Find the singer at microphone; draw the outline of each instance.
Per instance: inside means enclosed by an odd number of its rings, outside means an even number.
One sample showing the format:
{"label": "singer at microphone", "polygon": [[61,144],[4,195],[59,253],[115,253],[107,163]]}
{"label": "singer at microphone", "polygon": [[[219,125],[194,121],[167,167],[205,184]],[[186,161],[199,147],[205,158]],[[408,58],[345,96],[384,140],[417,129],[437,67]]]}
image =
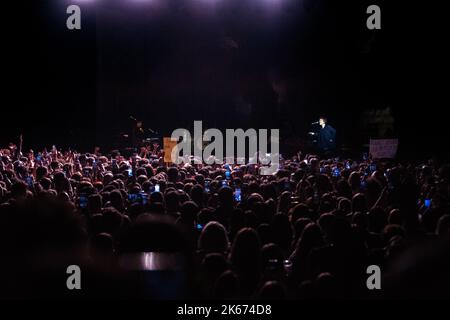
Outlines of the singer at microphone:
{"label": "singer at microphone", "polygon": [[320,117],[318,121],[311,124],[319,124],[321,128],[318,133],[309,133],[318,136],[317,140],[319,151],[325,155],[331,155],[335,151],[336,147],[336,130],[332,126],[327,123],[327,117]]}

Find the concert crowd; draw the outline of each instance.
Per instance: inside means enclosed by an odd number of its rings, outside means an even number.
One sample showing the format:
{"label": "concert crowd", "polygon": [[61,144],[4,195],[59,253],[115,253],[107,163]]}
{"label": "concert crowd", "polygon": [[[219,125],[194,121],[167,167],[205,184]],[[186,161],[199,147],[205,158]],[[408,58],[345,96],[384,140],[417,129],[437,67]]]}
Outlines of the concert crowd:
{"label": "concert crowd", "polygon": [[[340,158],[322,159],[316,155],[299,153],[293,157],[281,161],[279,170],[271,176],[259,175],[258,165],[221,164],[207,165],[194,162],[178,165],[164,163],[162,151],[143,148],[137,154],[121,155],[119,151],[86,153],[54,148],[40,152],[22,152],[16,145],[11,144],[0,151],[0,241],[2,297],[125,298],[175,299],[182,298],[215,299],[298,299],[448,297],[450,293],[450,206],[450,165],[434,159],[425,162]],[[67,265],[80,265],[82,277],[81,290],[67,290]],[[371,265],[379,266],[381,273],[381,290],[369,290],[367,267]]]}

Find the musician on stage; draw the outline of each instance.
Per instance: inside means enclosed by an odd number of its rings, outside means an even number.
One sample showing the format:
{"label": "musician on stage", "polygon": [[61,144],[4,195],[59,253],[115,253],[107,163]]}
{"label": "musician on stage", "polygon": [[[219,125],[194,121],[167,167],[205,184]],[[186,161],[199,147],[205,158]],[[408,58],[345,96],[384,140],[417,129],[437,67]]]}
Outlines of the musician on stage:
{"label": "musician on stage", "polygon": [[132,143],[135,148],[139,148],[143,145],[143,141],[145,138],[145,131],[143,126],[143,122],[139,120],[136,120],[134,123],[132,130]]}
{"label": "musician on stage", "polygon": [[317,136],[317,146],[320,152],[325,155],[332,155],[336,148],[336,130],[332,126],[327,123],[327,117],[320,117],[318,122],[312,124],[319,124],[321,128],[319,132],[310,132],[311,135]]}

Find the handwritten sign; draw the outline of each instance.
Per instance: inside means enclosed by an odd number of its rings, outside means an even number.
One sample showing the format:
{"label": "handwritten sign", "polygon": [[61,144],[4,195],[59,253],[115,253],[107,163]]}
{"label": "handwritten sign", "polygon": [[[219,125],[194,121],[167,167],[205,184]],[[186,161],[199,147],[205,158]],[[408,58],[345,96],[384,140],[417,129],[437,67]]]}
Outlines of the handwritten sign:
{"label": "handwritten sign", "polygon": [[395,158],[397,152],[398,146],[398,139],[370,139],[370,144],[369,151],[372,157],[372,158],[376,159],[385,158]]}

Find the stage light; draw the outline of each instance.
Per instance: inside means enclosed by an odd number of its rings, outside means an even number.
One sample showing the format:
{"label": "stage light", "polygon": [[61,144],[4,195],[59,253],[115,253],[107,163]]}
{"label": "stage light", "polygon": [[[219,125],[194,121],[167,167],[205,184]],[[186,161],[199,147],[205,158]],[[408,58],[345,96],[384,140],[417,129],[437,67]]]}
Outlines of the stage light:
{"label": "stage light", "polygon": [[156,5],[160,5],[162,4],[160,0],[122,0],[123,2],[127,4],[138,5],[152,5],[152,6]]}
{"label": "stage light", "polygon": [[283,3],[287,1],[284,0],[260,0],[264,5],[275,6],[283,4]]}
{"label": "stage light", "polygon": [[92,3],[100,0],[72,0],[70,1],[66,1],[71,3],[73,4],[86,3]]}
{"label": "stage light", "polygon": [[193,3],[202,4],[216,4],[222,1],[223,0],[193,0]]}
{"label": "stage light", "polygon": [[103,0],[65,0],[65,4],[68,5],[94,5],[100,4],[106,2]]}
{"label": "stage light", "polygon": [[158,0],[123,0],[124,2],[138,4],[155,4],[160,1]]}
{"label": "stage light", "polygon": [[291,2],[296,0],[257,0],[258,6],[258,7],[263,10],[264,14],[269,15],[267,16],[275,18],[279,13],[283,12],[283,8],[287,8],[285,7]]}

